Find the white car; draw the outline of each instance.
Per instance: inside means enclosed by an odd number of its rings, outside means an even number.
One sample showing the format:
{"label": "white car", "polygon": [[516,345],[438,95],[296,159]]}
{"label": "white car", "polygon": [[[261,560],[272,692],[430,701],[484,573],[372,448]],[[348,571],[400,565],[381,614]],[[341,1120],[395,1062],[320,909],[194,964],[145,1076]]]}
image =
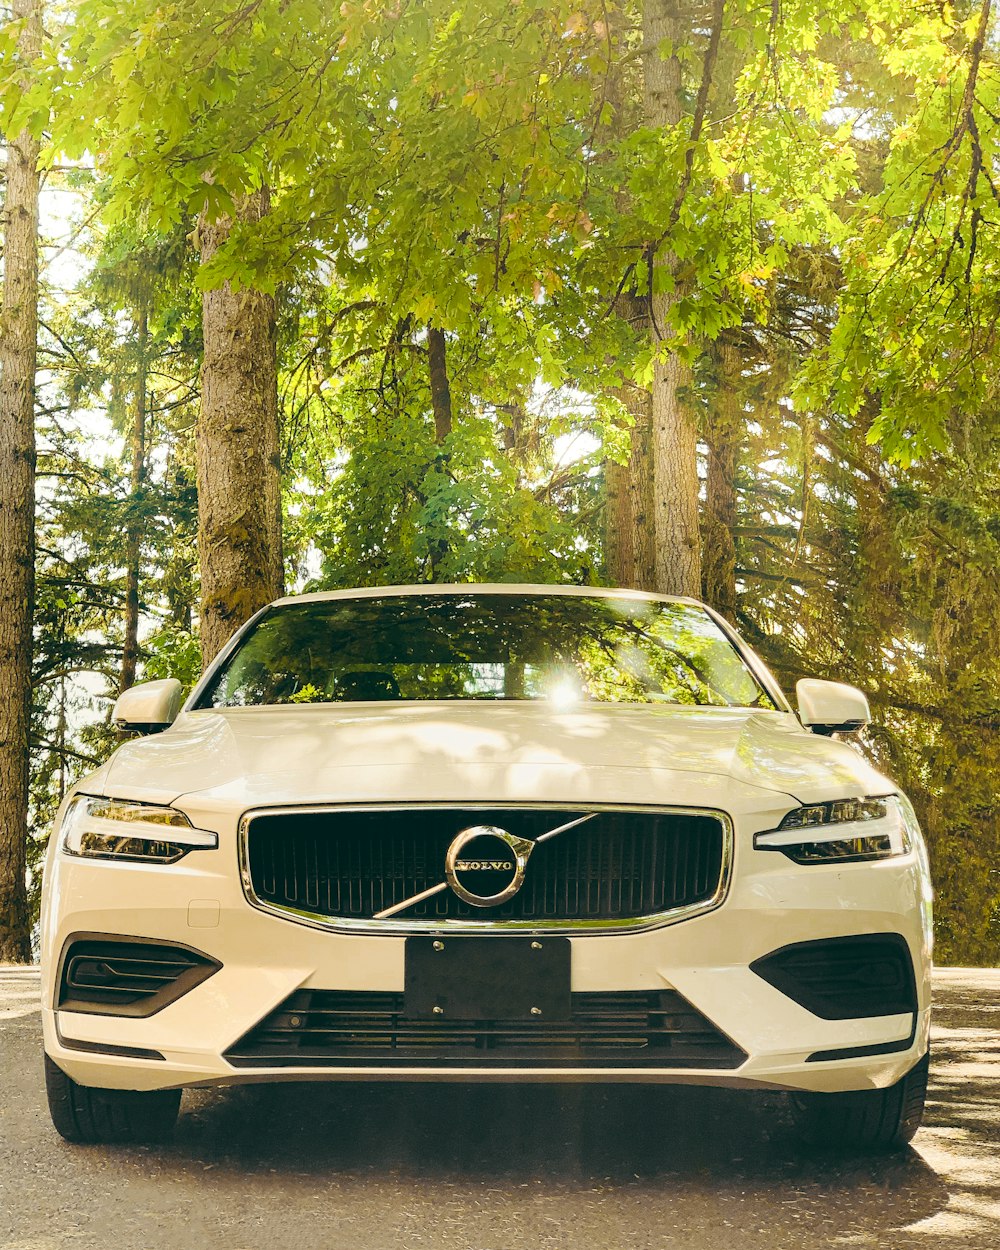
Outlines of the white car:
{"label": "white car", "polygon": [[716,613],[694,601],[619,590],[524,585],[427,585],[306,595],[277,601],[242,627],[178,712],[179,682],[138,685],[119,698],[114,720],[141,733],[69,794],[50,844],[43,911],[45,1064],[54,1126],[74,1142],[154,1139],[174,1124],[183,1087],[266,1080],[678,1082],[792,1091],[808,1137],[860,1149],[891,1149],[908,1142],[920,1123],[927,1080],[931,922],[927,856],[910,804],[894,784],[833,733],[860,728],[870,715],[862,693],[834,682],[800,681],[797,716],[764,666]]}

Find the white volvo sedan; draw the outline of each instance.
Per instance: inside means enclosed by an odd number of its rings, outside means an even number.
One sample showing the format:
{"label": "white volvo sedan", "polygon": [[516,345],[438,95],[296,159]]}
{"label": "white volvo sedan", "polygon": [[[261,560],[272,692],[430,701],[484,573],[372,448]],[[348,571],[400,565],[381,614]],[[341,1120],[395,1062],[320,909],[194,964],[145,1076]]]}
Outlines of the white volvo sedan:
{"label": "white volvo sedan", "polygon": [[698,602],[627,591],[545,586],[457,585],[369,589],[284,598],[257,614],[233,639],[179,710],[179,682],[138,685],[119,699],[114,719],[140,733],[68,795],[50,843],[43,910],[45,1059],[50,1108],[57,1131],[72,1141],[132,1141],[162,1136],[176,1120],[182,1087],[266,1080],[679,1082],[791,1091],[807,1138],[869,1150],[903,1146],[920,1124],[928,1068],[930,888],[925,849],[908,799],[837,734],[867,722],[867,700],[854,688],[814,679],[798,682],[796,715],[768,671],[723,620]]}

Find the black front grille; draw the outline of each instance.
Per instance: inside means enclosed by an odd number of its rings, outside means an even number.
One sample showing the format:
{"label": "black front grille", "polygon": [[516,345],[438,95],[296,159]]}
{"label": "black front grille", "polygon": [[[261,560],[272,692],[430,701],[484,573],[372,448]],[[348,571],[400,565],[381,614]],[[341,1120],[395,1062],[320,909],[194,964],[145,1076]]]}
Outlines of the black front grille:
{"label": "black front grille", "polygon": [[820,1018],[832,1020],[866,1018],[915,1012],[917,1008],[917,994],[913,966],[906,940],[900,934],[884,933],[821,939],[790,945],[761,958],[749,966],[757,975]]}
{"label": "black front grille", "polygon": [[[247,830],[247,859],[254,893],[263,902],[320,916],[364,920],[444,881],[447,847],[461,830],[477,825],[493,825],[533,842],[548,831],[588,813],[584,810],[514,808],[500,809],[393,808],[372,811],[332,810],[319,813],[286,813],[253,817]],[[572,921],[633,919],[695,905],[711,899],[719,889],[725,861],[725,832],[721,819],[709,815],[636,810],[597,812],[591,820],[537,845],[529,857],[522,888],[506,902],[488,909],[468,904],[447,889],[401,912],[394,919],[409,921],[469,920]]]}
{"label": "black front grille", "polygon": [[213,974],[222,965],[191,948],[137,939],[122,939],[101,935],[79,935],[69,943],[62,956],[57,1007],[62,1010],[97,1014],[143,1017],[151,1015],[177,999]]}
{"label": "black front grille", "polygon": [[747,1056],[675,991],[574,993],[570,1018],[562,1021],[506,1020],[442,1021],[405,1017],[403,994],[388,992],[297,990],[226,1053],[227,1060],[236,1067],[443,1065],[563,1067],[584,1064],[600,1067],[632,1067],[734,1069],[744,1062]]}

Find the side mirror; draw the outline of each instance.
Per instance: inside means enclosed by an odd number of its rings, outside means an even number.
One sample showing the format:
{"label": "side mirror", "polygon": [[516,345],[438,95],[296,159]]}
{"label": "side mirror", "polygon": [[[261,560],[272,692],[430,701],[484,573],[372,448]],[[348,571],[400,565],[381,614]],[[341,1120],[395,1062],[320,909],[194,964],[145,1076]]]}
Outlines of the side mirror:
{"label": "side mirror", "polygon": [[112,711],[112,720],[115,725],[145,734],[159,732],[169,727],[176,718],[180,707],[182,688],[181,681],[171,678],[143,683],[130,688],[119,696]]}
{"label": "side mirror", "polygon": [[796,685],[796,691],[799,715],[803,725],[817,733],[827,735],[840,731],[847,732],[860,729],[872,721],[868,701],[864,693],[855,687],[842,683],[817,679],[800,679]]}

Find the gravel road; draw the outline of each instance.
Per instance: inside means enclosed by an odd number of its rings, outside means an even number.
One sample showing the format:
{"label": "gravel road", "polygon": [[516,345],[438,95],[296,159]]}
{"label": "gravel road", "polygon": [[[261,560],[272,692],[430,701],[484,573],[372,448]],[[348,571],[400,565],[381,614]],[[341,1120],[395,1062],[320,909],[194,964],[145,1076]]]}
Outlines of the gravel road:
{"label": "gravel road", "polygon": [[0,967],[0,1250],[523,1250],[768,1250],[875,1247],[893,1250],[992,1250],[1000,1244],[1000,970],[944,970],[937,972],[932,1083],[927,1121],[911,1149],[899,1157],[844,1163],[801,1151],[791,1134],[783,1096],[676,1088],[288,1085],[186,1093],[177,1135],[168,1147],[120,1149],[67,1146],[53,1133],[44,1107],[36,971]]}

